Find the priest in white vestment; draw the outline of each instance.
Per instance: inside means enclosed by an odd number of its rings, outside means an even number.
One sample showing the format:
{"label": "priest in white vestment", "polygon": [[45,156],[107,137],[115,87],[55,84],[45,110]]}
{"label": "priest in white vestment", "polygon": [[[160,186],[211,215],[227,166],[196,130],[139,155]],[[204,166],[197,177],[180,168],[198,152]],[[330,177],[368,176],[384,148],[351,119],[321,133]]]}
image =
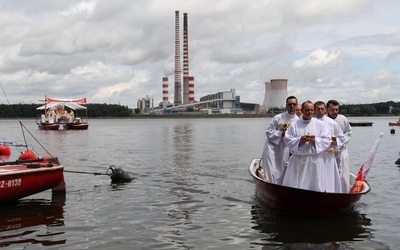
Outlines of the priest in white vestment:
{"label": "priest in white vestment", "polygon": [[339,105],[338,101],[334,100],[329,100],[326,105],[327,111],[327,116],[334,120],[334,121],[338,123],[342,130],[345,137],[344,145],[339,150],[335,152],[336,160],[338,164],[342,187],[342,191],[346,193],[350,191],[350,163],[348,150],[346,145],[349,143],[352,132],[352,128],[350,124],[345,116],[339,113]]}
{"label": "priest in white vestment", "polygon": [[283,181],[283,185],[302,189],[324,192],[335,192],[335,188],[328,179],[333,177],[328,175],[325,166],[324,157],[323,159],[322,153],[330,148],[332,140],[331,138],[331,134],[323,122],[313,118],[314,114],[314,106],[311,101],[307,101],[302,104],[302,111],[303,115],[301,120],[294,121],[285,133],[284,141],[290,150],[291,154]]}
{"label": "priest in white vestment", "polygon": [[323,152],[322,155],[324,159],[327,175],[333,177],[328,179],[328,186],[334,186],[334,192],[338,193],[342,192],[340,175],[338,166],[335,155],[335,152],[337,152],[341,149],[345,142],[346,138],[341,129],[338,123],[326,116],[326,108],[325,103],[321,101],[314,102],[314,108],[315,118],[323,122],[328,129],[331,135],[332,141],[331,146],[328,150]]}
{"label": "priest in white vestment", "polygon": [[264,144],[262,160],[262,165],[265,177],[269,182],[277,184],[282,185],[283,179],[286,169],[287,163],[289,159],[289,151],[287,147],[284,143],[283,139],[285,132],[292,122],[299,119],[296,115],[297,98],[293,96],[289,96],[286,100],[286,112],[277,115],[273,117],[272,121],[269,125],[266,130],[266,139]]}

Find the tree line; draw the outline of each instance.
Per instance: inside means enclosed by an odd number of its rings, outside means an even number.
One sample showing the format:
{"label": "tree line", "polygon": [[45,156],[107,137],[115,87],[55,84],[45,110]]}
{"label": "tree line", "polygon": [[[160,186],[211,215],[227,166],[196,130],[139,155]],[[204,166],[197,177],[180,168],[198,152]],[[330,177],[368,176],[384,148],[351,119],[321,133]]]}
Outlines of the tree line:
{"label": "tree line", "polygon": [[364,116],[385,115],[389,115],[387,114],[395,115],[399,115],[400,113],[400,102],[387,101],[387,102],[374,103],[370,104],[346,104],[340,105],[340,113],[353,116]]}
{"label": "tree line", "polygon": [[[400,115],[400,102],[387,101],[385,102],[366,104],[340,104],[340,113],[349,116],[364,116],[387,115]],[[99,104],[93,103],[91,104],[87,104],[87,109],[88,117],[94,118],[121,117],[128,117],[135,116],[137,112],[135,112],[127,106],[116,104]],[[0,118],[13,118],[17,117],[22,118],[33,118],[41,115],[43,111],[37,110],[43,104],[0,104]]]}
{"label": "tree line", "polygon": [[[13,118],[17,117],[22,118],[34,118],[43,114],[44,110],[37,110],[38,107],[42,106],[42,104],[0,104],[0,118]],[[86,104],[88,117],[96,118],[97,117],[128,117],[132,115],[132,110],[126,106],[115,104]]]}
{"label": "tree line", "polygon": [[[400,102],[388,101],[387,102],[383,102],[366,104],[340,104],[339,107],[339,113],[343,114],[347,116],[367,116],[390,115],[399,115],[400,113]],[[284,109],[274,109],[274,113],[278,113],[286,110]]]}

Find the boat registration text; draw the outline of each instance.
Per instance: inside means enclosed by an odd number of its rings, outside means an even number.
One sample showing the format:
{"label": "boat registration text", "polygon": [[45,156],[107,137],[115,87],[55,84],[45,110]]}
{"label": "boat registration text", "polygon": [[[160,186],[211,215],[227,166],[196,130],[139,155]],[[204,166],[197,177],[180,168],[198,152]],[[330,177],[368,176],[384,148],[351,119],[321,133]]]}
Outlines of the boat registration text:
{"label": "boat registration text", "polygon": [[9,188],[19,186],[21,186],[22,182],[22,179],[21,178],[17,178],[15,179],[11,179],[6,181],[4,180],[0,181],[0,188]]}

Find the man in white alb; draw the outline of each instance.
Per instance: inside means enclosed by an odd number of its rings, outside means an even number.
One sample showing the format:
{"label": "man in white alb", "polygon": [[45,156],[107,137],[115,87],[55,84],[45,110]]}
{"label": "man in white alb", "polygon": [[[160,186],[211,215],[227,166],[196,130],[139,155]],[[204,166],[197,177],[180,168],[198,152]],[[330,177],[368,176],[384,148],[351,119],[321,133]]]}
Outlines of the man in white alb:
{"label": "man in white alb", "polygon": [[326,105],[327,109],[327,116],[337,122],[341,128],[345,137],[344,145],[335,153],[336,159],[338,164],[342,187],[342,192],[347,193],[350,189],[350,166],[349,155],[347,145],[350,139],[352,132],[352,128],[349,123],[347,119],[344,115],[339,114],[339,105],[338,101],[334,100],[329,100]]}
{"label": "man in white alb", "polygon": [[332,141],[331,147],[326,151],[322,153],[325,163],[327,175],[331,177],[327,180],[329,181],[328,186],[334,187],[334,192],[338,193],[342,192],[341,183],[338,165],[336,159],[335,154],[342,146],[345,140],[345,137],[338,123],[337,123],[330,118],[326,116],[326,108],[325,103],[321,101],[314,102],[314,108],[315,118],[323,122],[328,129],[331,135]]}
{"label": "man in white alb", "polygon": [[322,153],[330,148],[331,142],[331,134],[323,122],[313,118],[314,114],[314,106],[311,101],[307,101],[302,104],[302,111],[303,115],[301,119],[294,121],[285,133],[284,141],[288,147],[292,155],[290,156],[289,161],[283,181],[283,185],[298,188],[323,192],[335,192],[334,187],[328,184],[330,176],[327,175],[324,161]]}
{"label": "man in white alb", "polygon": [[297,104],[297,98],[293,96],[289,96],[286,100],[286,112],[274,116],[271,122],[266,130],[266,139],[264,145],[263,152],[262,165],[265,177],[267,178],[267,180],[273,183],[281,185],[282,183],[286,168],[287,162],[289,158],[289,151],[284,142],[283,139],[285,132],[292,122],[299,119],[296,115],[295,111]]}

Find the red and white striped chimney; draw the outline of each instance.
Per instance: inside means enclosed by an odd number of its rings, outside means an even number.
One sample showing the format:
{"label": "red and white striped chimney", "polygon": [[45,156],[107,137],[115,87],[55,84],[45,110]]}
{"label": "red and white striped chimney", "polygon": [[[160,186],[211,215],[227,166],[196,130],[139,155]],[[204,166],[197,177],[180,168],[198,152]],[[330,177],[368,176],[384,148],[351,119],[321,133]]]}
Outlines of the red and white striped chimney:
{"label": "red and white striped chimney", "polygon": [[183,32],[183,104],[188,104],[189,102],[189,66],[188,45],[188,18],[187,13],[184,13]]}
{"label": "red and white striped chimney", "polygon": [[189,103],[193,103],[195,101],[194,92],[194,78],[195,77],[191,76],[187,78],[189,78],[188,88],[189,96]]}
{"label": "red and white striped chimney", "polygon": [[163,96],[163,109],[165,109],[167,107],[168,103],[168,77],[164,77],[162,78],[163,84],[162,82]]}
{"label": "red and white striped chimney", "polygon": [[178,106],[182,104],[182,92],[181,79],[180,58],[180,37],[179,16],[179,11],[175,11],[175,76],[174,97],[174,104]]}

